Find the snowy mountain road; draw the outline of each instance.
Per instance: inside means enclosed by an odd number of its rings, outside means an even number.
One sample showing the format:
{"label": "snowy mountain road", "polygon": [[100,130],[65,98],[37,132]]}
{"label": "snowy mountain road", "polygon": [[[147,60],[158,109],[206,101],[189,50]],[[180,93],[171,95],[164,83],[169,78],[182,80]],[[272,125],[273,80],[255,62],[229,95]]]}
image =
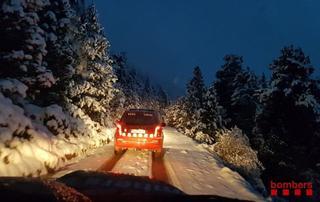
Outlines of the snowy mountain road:
{"label": "snowy mountain road", "polygon": [[224,166],[220,159],[213,154],[209,152],[201,145],[191,139],[176,131],[174,128],[166,127],[164,131],[164,146],[165,150],[163,158],[155,158],[150,151],[129,150],[117,155],[113,155],[113,144],[111,143],[103,147],[98,149],[95,153],[80,161],[67,166],[53,175],[54,179],[76,170],[94,170],[103,171],[141,176],[146,176],[150,178],[162,181],[172,185],[178,188],[188,194],[197,195],[217,195],[231,198],[235,198],[256,201],[264,201],[263,197],[257,193],[245,179],[236,172]]}

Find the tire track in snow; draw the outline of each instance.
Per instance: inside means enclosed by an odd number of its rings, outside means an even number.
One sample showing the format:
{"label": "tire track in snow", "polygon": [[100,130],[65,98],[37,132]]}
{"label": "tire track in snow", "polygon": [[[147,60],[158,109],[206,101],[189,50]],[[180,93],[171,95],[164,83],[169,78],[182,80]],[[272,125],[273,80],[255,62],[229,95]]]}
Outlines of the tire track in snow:
{"label": "tire track in snow", "polygon": [[139,176],[143,176],[170,184],[171,180],[168,174],[168,171],[164,162],[164,157],[160,158],[155,156],[151,151],[132,150],[128,150],[118,155],[114,155],[103,164],[98,170],[103,171],[110,171],[108,172],[127,174]]}
{"label": "tire track in snow", "polygon": [[101,171],[110,171],[115,167],[117,163],[122,157],[126,151],[125,151],[121,152],[122,153],[115,155],[117,154],[115,154],[102,165],[98,170]]}
{"label": "tire track in snow", "polygon": [[138,176],[149,176],[150,165],[149,162],[149,153],[151,153],[147,151],[131,150],[127,150],[127,151],[116,164],[112,169],[111,172],[116,173],[128,174]]}
{"label": "tire track in snow", "polygon": [[170,179],[168,175],[168,173],[164,162],[164,158],[156,158],[155,155],[150,152],[152,156],[151,157],[151,161],[152,165],[150,166],[151,168],[151,174],[150,178],[153,179],[161,181],[166,183],[170,183],[171,180]]}

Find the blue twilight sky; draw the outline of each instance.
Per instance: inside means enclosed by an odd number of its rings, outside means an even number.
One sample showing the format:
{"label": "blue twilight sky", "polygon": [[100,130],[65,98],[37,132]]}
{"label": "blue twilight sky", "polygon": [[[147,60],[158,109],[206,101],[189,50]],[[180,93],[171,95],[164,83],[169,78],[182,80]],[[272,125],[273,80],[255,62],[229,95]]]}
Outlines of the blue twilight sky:
{"label": "blue twilight sky", "polygon": [[151,79],[163,86],[171,96],[182,95],[185,91],[186,82],[191,78],[193,67],[197,65],[201,67],[206,83],[210,84],[215,77],[215,73],[222,64],[224,55],[230,53],[242,55],[245,63],[258,74],[264,73],[269,74],[268,66],[279,53],[280,49],[285,45],[293,44],[302,47],[305,52],[309,56],[319,75],[320,59],[320,0],[94,0],[99,13],[99,17],[105,29],[106,34],[111,44],[111,52],[127,52],[129,63],[142,72],[149,75]]}

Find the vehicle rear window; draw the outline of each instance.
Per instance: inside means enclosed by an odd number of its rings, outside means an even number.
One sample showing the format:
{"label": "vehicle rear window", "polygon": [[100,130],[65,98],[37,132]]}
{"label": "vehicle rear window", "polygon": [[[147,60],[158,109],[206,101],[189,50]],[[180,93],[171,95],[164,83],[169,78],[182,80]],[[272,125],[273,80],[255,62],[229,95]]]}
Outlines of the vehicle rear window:
{"label": "vehicle rear window", "polygon": [[159,117],[156,113],[152,112],[125,112],[121,119],[124,122],[129,125],[151,125],[160,123],[160,121]]}

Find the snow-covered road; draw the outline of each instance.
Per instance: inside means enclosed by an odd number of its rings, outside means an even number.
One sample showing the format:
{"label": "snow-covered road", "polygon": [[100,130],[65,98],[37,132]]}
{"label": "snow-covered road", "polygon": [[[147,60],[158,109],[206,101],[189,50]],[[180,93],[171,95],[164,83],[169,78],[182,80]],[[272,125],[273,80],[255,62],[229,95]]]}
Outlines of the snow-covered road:
{"label": "snow-covered road", "polygon": [[157,159],[152,156],[151,152],[145,151],[137,151],[131,150],[127,151],[121,155],[115,156],[113,153],[113,144],[111,143],[101,148],[97,149],[94,154],[76,163],[71,164],[65,167],[61,170],[53,175],[53,177],[59,177],[76,170],[100,170],[118,173],[123,173],[149,177],[164,181],[173,185],[188,194],[204,195],[216,195],[234,198],[256,201],[263,201],[264,199],[236,172],[224,166],[220,159],[213,154],[209,153],[204,147],[191,139],[176,131],[174,128],[166,127],[164,131],[165,139],[164,143],[165,153],[163,159]]}

